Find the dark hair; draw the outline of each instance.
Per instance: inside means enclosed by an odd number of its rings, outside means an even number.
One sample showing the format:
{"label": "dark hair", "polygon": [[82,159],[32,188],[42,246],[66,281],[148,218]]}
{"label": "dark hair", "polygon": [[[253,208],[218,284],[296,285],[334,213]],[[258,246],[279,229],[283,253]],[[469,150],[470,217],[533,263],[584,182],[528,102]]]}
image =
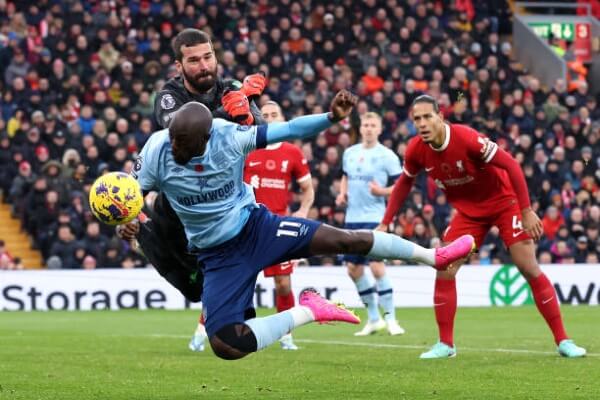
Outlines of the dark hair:
{"label": "dark hair", "polygon": [[420,103],[424,103],[431,104],[433,107],[435,112],[438,113],[440,110],[438,102],[432,96],[426,95],[420,95],[414,99],[411,105],[411,110],[416,104]]}
{"label": "dark hair", "polygon": [[211,49],[213,48],[210,36],[206,33],[200,30],[191,28],[187,28],[182,31],[176,35],[172,42],[172,49],[174,53],[176,60],[181,62],[183,57],[181,50],[181,46],[193,46],[205,43],[210,43]]}

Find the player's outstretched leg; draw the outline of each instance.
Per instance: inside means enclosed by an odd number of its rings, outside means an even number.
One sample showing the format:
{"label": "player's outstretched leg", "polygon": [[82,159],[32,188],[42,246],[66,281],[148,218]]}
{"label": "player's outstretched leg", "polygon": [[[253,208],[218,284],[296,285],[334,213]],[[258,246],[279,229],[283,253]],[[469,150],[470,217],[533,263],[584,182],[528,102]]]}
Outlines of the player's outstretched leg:
{"label": "player's outstretched leg", "polygon": [[231,360],[241,358],[251,353],[265,348],[280,339],[283,335],[297,327],[313,322],[325,323],[338,321],[359,324],[360,318],[342,306],[332,303],[321,296],[313,289],[305,289],[300,293],[298,305],[286,311],[262,318],[253,318],[245,321],[245,323],[230,324],[220,328],[210,339],[210,343],[214,352],[218,357]]}
{"label": "player's outstretched leg", "polygon": [[338,229],[323,223],[316,231],[310,243],[310,251],[313,255],[334,254],[360,254],[376,259],[396,259],[427,264],[438,270],[446,270],[453,262],[466,257],[475,249],[475,241],[472,235],[464,235],[444,247],[433,249],[428,249],[393,234],[378,231]]}
{"label": "player's outstretched leg", "polygon": [[571,358],[582,357],[586,355],[586,349],[578,346],[569,338],[565,330],[558,301],[555,290],[552,284],[545,274],[540,269],[535,257],[535,247],[531,239],[512,244],[509,248],[513,261],[527,280],[531,288],[534,299],[538,310],[543,317],[552,332],[557,347],[557,351],[561,356]]}
{"label": "player's outstretched leg", "polygon": [[205,340],[207,339],[207,335],[205,327],[203,323],[204,322],[203,317],[202,313],[199,318],[198,324],[196,329],[187,347],[192,351],[196,352],[200,352],[204,351],[205,347]]}

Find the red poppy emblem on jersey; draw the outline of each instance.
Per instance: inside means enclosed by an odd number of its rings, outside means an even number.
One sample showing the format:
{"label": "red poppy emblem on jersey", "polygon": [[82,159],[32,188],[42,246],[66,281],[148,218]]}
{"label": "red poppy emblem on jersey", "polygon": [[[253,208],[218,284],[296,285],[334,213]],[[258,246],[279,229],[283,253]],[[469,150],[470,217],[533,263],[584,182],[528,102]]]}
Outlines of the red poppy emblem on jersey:
{"label": "red poppy emblem on jersey", "polygon": [[204,171],[204,169],[203,165],[198,164],[200,165],[195,165],[194,168],[196,172],[200,172]]}
{"label": "red poppy emblem on jersey", "polygon": [[267,170],[274,170],[276,167],[276,162],[273,160],[267,160],[266,165]]}

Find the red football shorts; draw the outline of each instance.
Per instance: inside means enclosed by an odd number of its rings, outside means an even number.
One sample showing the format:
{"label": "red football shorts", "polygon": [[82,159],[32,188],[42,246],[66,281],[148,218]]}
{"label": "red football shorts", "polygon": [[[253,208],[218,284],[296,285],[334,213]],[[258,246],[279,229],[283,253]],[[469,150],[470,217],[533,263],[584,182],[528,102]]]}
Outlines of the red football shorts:
{"label": "red football shorts", "polygon": [[[480,248],[484,241],[486,235],[490,229],[494,225],[498,227],[500,236],[507,248],[515,243],[532,238],[523,231],[522,225],[521,212],[516,199],[512,206],[506,208],[498,212],[494,212],[494,208],[490,207],[490,215],[486,218],[471,218],[459,212],[453,217],[444,233],[443,238],[443,242],[450,242],[465,234],[471,234],[475,239],[477,248]],[[483,203],[480,207],[487,207]]]}
{"label": "red football shorts", "polygon": [[280,275],[290,275],[293,271],[294,267],[298,264],[296,260],[290,260],[292,261],[287,261],[279,264],[268,267],[263,270],[265,277],[272,277]]}

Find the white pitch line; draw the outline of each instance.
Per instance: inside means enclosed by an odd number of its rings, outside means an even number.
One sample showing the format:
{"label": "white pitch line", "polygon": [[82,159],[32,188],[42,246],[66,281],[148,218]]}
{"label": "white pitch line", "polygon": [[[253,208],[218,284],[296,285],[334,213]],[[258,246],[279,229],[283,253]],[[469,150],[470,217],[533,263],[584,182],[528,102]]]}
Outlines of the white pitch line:
{"label": "white pitch line", "polygon": [[[376,343],[360,342],[346,341],[324,340],[302,339],[294,339],[295,342],[304,343],[350,346],[358,347],[381,348],[413,349],[422,350],[427,349],[430,347],[420,345]],[[543,351],[520,349],[492,348],[481,348],[459,347],[460,352],[464,351],[471,352],[487,352],[508,353],[525,354],[548,355],[556,355],[557,353],[553,351]],[[161,338],[169,338],[178,339],[189,338],[189,335],[161,334],[151,334],[146,336]],[[600,354],[594,353],[588,353],[587,357],[600,357]]]}

